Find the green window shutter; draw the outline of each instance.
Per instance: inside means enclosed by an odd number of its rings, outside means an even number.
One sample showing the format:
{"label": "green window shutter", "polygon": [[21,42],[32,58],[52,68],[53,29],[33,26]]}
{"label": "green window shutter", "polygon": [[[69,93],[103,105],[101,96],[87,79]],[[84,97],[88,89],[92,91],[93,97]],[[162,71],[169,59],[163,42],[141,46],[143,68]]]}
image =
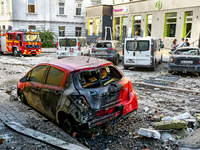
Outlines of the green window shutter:
{"label": "green window shutter", "polygon": [[134,24],[135,16],[133,16],[132,29],[132,38],[134,35]]}
{"label": "green window shutter", "polygon": [[184,15],[183,29],[182,37],[183,39],[186,35],[187,24],[186,23],[186,16],[187,12],[185,12]]}
{"label": "green window shutter", "polygon": [[165,18],[164,23],[164,28],[163,37],[164,39],[167,35],[166,36],[167,32],[167,26],[166,22],[167,14],[165,14],[165,16],[164,20]]}
{"label": "green window shutter", "polygon": [[123,17],[119,18],[121,19],[120,26],[121,24],[120,29],[120,42],[122,42],[122,33],[123,21]]}
{"label": "green window shutter", "polygon": [[147,33],[148,21],[148,15],[146,15],[146,22],[145,33],[145,37],[147,37]]}

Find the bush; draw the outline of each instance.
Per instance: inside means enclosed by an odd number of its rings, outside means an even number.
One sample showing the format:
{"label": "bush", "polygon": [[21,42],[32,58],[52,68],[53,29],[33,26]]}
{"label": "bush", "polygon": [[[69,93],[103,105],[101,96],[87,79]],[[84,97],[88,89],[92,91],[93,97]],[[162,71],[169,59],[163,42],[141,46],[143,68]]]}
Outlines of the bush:
{"label": "bush", "polygon": [[46,30],[44,27],[43,29],[39,31],[40,35],[42,48],[50,48],[54,46],[53,43],[54,36],[55,37],[57,36],[52,32],[50,30]]}

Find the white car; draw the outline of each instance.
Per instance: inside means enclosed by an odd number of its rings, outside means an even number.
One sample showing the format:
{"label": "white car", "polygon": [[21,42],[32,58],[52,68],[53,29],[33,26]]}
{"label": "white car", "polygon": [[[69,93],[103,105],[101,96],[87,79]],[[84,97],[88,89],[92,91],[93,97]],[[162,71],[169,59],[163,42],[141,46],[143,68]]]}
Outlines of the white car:
{"label": "white car", "polygon": [[60,58],[70,57],[72,56],[89,55],[90,53],[90,49],[88,45],[87,44],[87,38],[85,37],[60,37],[58,38],[57,47],[57,56],[58,60]]}
{"label": "white car", "polygon": [[124,69],[128,69],[130,67],[145,67],[149,68],[155,71],[158,63],[162,63],[162,57],[161,48],[163,45],[161,46],[160,41],[161,40],[150,37],[139,37],[135,38],[127,38],[125,39],[124,48],[124,52],[123,63]]}

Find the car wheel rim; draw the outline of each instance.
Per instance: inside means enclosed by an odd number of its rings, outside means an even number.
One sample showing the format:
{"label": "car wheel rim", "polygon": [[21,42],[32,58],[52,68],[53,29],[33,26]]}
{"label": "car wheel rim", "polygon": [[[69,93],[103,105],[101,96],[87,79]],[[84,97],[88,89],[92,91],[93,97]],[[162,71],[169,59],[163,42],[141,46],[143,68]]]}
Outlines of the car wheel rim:
{"label": "car wheel rim", "polygon": [[69,133],[70,133],[72,128],[71,129],[71,125],[68,120],[69,119],[66,119],[63,124],[64,129]]}
{"label": "car wheel rim", "polygon": [[17,51],[15,49],[14,51],[14,55],[16,56],[17,55]]}

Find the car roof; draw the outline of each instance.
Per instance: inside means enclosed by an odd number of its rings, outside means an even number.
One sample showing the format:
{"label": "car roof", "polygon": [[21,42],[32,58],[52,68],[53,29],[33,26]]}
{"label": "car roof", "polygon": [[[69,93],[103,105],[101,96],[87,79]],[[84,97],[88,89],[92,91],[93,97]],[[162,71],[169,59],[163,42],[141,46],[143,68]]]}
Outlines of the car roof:
{"label": "car roof", "polygon": [[[111,62],[103,59],[95,58],[97,57],[81,56],[77,56],[75,57],[71,57],[59,59],[54,60],[48,63],[50,64],[58,66],[66,69],[72,71],[76,70],[89,69],[89,68],[91,69],[101,66],[105,66],[110,65],[113,63]],[[89,59],[89,63],[88,61]]]}

